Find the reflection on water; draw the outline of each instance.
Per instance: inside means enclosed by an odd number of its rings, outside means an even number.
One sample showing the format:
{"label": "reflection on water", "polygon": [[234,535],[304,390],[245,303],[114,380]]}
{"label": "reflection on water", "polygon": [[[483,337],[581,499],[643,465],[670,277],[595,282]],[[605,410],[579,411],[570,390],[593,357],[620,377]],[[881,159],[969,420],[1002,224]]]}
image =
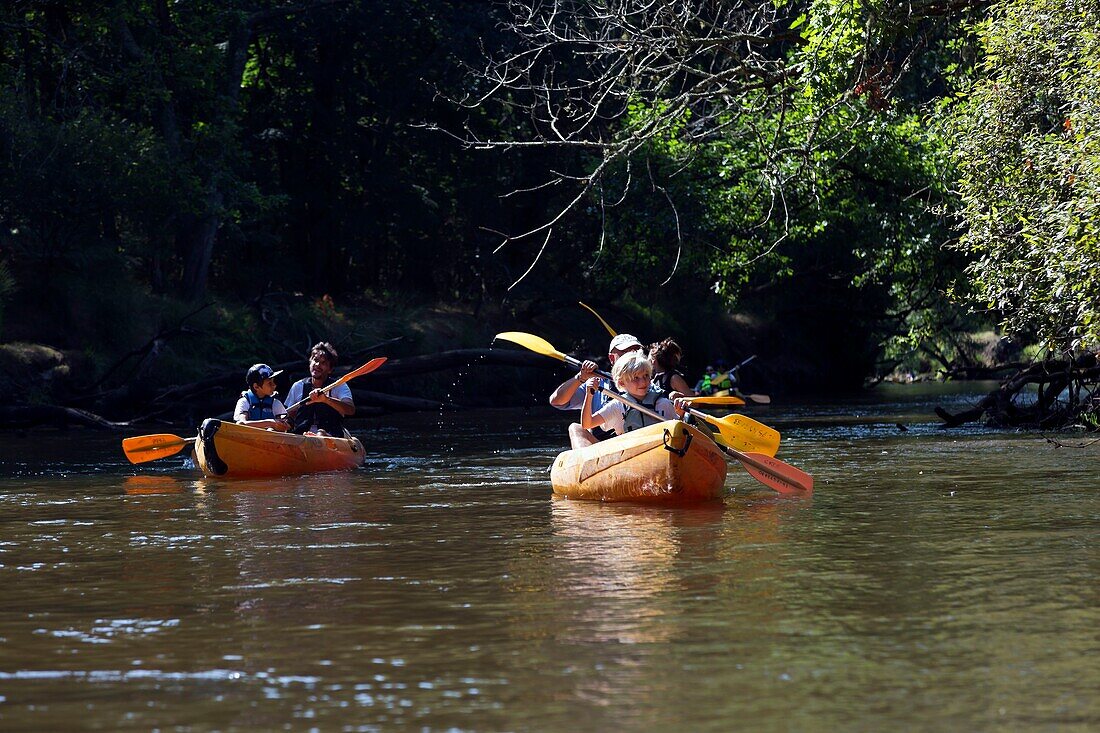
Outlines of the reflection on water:
{"label": "reflection on water", "polygon": [[180,493],[193,483],[175,476],[161,475],[137,475],[125,477],[122,483],[122,487],[126,494],[131,495]]}
{"label": "reflection on water", "polygon": [[124,461],[116,436],[41,434],[0,448],[0,587],[4,588],[0,652],[0,728],[16,730],[289,729],[728,730],[1090,730],[1100,727],[1096,634],[1100,624],[1098,449],[1054,449],[1039,436],[971,430],[947,432],[905,420],[915,401],[891,398],[883,404],[771,407],[752,416],[783,431],[782,458],[813,473],[818,482],[812,500],[778,499],[733,465],[724,502],[695,507],[608,505],[551,499],[547,468],[564,441],[561,416],[496,411],[440,417],[402,417],[363,427],[372,456],[367,468],[353,473],[241,482],[203,479],[176,459],[135,468]]}
{"label": "reflection on water", "polygon": [[723,511],[723,506],[692,508],[688,510],[652,511],[643,506],[613,505],[557,500],[552,502],[551,521],[556,540],[554,547],[555,580],[558,598],[568,599],[576,610],[569,623],[587,641],[614,641],[622,643],[666,641],[676,626],[666,618],[667,610],[659,600],[677,581],[675,565],[681,549],[677,523],[685,516],[697,513],[714,521]]}

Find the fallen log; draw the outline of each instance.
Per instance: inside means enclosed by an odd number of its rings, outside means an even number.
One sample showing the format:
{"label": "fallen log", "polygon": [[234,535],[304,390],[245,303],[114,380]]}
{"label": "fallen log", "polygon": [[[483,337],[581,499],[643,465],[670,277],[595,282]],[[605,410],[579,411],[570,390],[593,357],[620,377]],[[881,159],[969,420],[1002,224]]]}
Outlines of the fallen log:
{"label": "fallen log", "polygon": [[[190,383],[155,387],[148,381],[129,383],[110,391],[73,400],[70,404],[85,408],[92,407],[110,415],[124,415],[138,422],[168,417],[174,420],[180,417],[208,415],[211,407],[220,411],[233,404],[243,385],[243,368],[234,368]],[[358,379],[355,384],[373,379],[387,380],[469,367],[490,366],[525,367],[554,370],[558,364],[533,353],[508,349],[479,348],[453,350],[390,360],[379,369]],[[462,409],[457,405],[425,399],[378,392],[362,391],[360,416],[379,414],[386,410],[411,411],[421,410]],[[299,359],[270,365],[275,369],[288,372],[279,379],[285,389],[287,381],[306,375],[306,361]],[[356,367],[358,363],[338,367],[333,376],[339,376]]]}
{"label": "fallen log", "polygon": [[[542,369],[555,369],[557,364],[536,354],[505,349],[461,349],[390,360],[374,372],[359,378],[357,382],[380,378],[405,377],[476,365],[534,367]],[[243,380],[241,371],[224,373],[191,383],[168,388],[149,400],[143,418],[155,417],[171,411],[177,403],[193,401],[221,392],[236,392]],[[375,393],[376,397],[364,396],[364,404],[406,411],[441,409],[445,404],[440,402]],[[276,370],[305,373],[305,362],[301,360],[270,365]],[[355,364],[334,370],[334,375],[339,375],[359,365]],[[445,409],[454,409],[453,405]]]}
{"label": "fallen log", "polygon": [[[391,359],[372,373],[359,378],[363,381],[378,377],[402,377],[439,371],[477,364],[547,368],[551,369],[557,367],[556,363],[532,353],[501,349],[461,349],[397,359]],[[224,373],[191,383],[169,387],[154,398],[153,403],[164,403],[189,399],[215,389],[243,389],[243,371],[237,370],[231,373]],[[305,375],[306,363],[303,359],[271,365],[274,370]],[[334,376],[340,375],[359,365],[351,364],[333,371]]]}
{"label": "fallen log", "polygon": [[356,406],[356,415],[359,416],[366,408],[375,407],[395,411],[427,411],[454,410],[459,408],[452,404],[439,402],[434,400],[396,395],[367,390],[353,389],[352,393]]}
{"label": "fallen log", "polygon": [[75,408],[50,405],[10,405],[0,407],[0,428],[19,430],[35,427],[50,426],[63,429],[76,425],[101,430],[111,430],[129,427],[130,422],[113,422],[91,412]]}
{"label": "fallen log", "polygon": [[482,365],[532,367],[553,370],[560,369],[560,363],[530,352],[511,349],[488,349],[481,348],[451,350],[430,354],[389,360],[372,374],[378,377],[402,377],[439,371],[460,367]]}
{"label": "fallen log", "polygon": [[[1046,428],[1064,427],[1076,420],[1083,410],[1092,408],[1078,399],[1081,391],[1094,392],[1100,377],[1096,354],[1086,353],[1073,360],[1046,361],[1029,365],[1001,383],[999,387],[986,395],[972,408],[953,414],[938,405],[934,411],[944,422],[941,428],[953,428],[985,418],[987,424],[996,427],[1023,427]],[[1030,385],[1037,385],[1037,399],[1025,405],[1017,404],[1017,398]],[[1068,389],[1066,404],[1059,403],[1058,396]]]}

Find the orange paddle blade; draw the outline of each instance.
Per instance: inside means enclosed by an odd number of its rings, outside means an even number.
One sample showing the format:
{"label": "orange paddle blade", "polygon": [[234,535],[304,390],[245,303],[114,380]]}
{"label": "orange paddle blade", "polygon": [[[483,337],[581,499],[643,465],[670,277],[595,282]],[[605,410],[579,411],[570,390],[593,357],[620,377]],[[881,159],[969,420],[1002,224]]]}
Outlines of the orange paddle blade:
{"label": "orange paddle blade", "polygon": [[154,435],[139,436],[123,439],[122,448],[128,460],[134,464],[138,464],[148,462],[173,455],[179,452],[186,446],[194,442],[195,438],[185,439],[173,434],[156,434]]}
{"label": "orange paddle blade", "polygon": [[758,453],[741,453],[737,451],[730,451],[742,464],[748,473],[765,485],[782,494],[790,494],[805,495],[813,492],[813,480],[812,476],[801,470],[776,458]]}
{"label": "orange paddle blade", "polygon": [[350,372],[338,380],[328,387],[329,390],[334,387],[348,382],[358,377],[374,371],[387,361],[387,357],[378,357],[373,359],[356,369]]}

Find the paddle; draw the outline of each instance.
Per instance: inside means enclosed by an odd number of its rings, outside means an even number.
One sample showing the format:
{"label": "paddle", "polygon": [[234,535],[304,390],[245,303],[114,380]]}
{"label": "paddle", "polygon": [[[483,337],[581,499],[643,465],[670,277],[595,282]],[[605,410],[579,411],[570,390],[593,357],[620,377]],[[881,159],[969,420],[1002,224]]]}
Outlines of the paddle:
{"label": "paddle", "polygon": [[[578,304],[593,314],[601,323],[613,338],[617,335],[616,331],[591,307],[582,302],[578,301]],[[770,404],[771,400],[770,396],[761,394],[749,394],[744,397],[750,402],[758,404]],[[753,355],[735,367],[730,371],[731,375],[739,369],[755,359],[757,355]],[[739,400],[739,401],[708,403],[711,404],[734,405],[747,404],[737,396],[730,399]]]}
{"label": "paddle", "polygon": [[[768,487],[782,494],[812,494],[813,484],[813,477],[795,467],[764,453],[752,452],[746,453],[717,441],[720,448],[740,462],[749,474]],[[658,413],[634,402],[611,390],[602,387],[601,392],[608,397],[623,402],[648,415],[662,421],[666,419]]]}
{"label": "paddle", "polygon": [[[123,439],[122,446],[127,459],[136,464],[148,462],[177,454],[186,446],[194,442],[196,438],[184,438],[171,434],[154,434],[156,435],[139,436]],[[322,389],[326,392],[355,378],[376,370],[386,361],[386,357],[377,357]],[[308,396],[287,410],[295,409],[308,401]]]}
{"label": "paddle", "polygon": [[174,455],[179,452],[186,446],[195,442],[196,438],[189,438],[185,439],[173,434],[156,434],[127,438],[122,440],[122,448],[128,460],[135,465]]}
{"label": "paddle", "polygon": [[[718,418],[688,407],[687,412],[715,426],[719,431],[717,441],[730,448],[774,456],[779,447],[780,437],[778,431],[743,415],[734,415]],[[580,361],[556,350],[553,345],[538,336],[522,332],[506,332],[497,334],[494,338],[514,342],[537,353],[557,359],[576,368],[580,367]],[[610,379],[610,375],[602,371],[596,371],[600,376]]]}
{"label": "paddle", "polygon": [[[364,375],[373,371],[380,367],[387,359],[387,357],[377,357],[339,379],[321,389],[326,394],[331,390],[350,381],[355,378]],[[297,409],[310,400],[308,396],[287,408],[287,412]]]}
{"label": "paddle", "polygon": [[736,396],[720,396],[716,397],[701,396],[697,397],[684,398],[692,403],[691,404],[723,406],[740,405],[746,404],[745,400]]}
{"label": "paddle", "polygon": [[618,334],[594,309],[582,302],[578,301],[578,304],[586,309],[594,315],[598,319],[608,332],[613,339]]}
{"label": "paddle", "polygon": [[[734,385],[730,391],[736,390],[737,376],[737,372],[743,367],[758,357],[754,354],[749,357],[728,371]],[[770,404],[771,400],[770,396],[762,394],[745,394],[744,398],[750,402],[757,404]]]}

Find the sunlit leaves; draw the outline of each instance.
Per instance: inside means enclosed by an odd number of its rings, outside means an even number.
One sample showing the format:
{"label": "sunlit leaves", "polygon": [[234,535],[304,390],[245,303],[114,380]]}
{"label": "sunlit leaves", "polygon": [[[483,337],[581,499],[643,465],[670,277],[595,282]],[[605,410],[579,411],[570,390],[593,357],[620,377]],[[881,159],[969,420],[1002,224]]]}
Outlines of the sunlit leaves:
{"label": "sunlit leaves", "polygon": [[998,309],[1010,331],[1035,334],[1051,348],[1074,349],[1100,338],[1097,313],[1100,308],[1100,44],[1100,3],[1012,0],[996,4],[990,21],[977,30],[987,52],[982,76],[958,106],[953,127],[963,203],[963,247],[977,258],[970,268],[981,304]]}

